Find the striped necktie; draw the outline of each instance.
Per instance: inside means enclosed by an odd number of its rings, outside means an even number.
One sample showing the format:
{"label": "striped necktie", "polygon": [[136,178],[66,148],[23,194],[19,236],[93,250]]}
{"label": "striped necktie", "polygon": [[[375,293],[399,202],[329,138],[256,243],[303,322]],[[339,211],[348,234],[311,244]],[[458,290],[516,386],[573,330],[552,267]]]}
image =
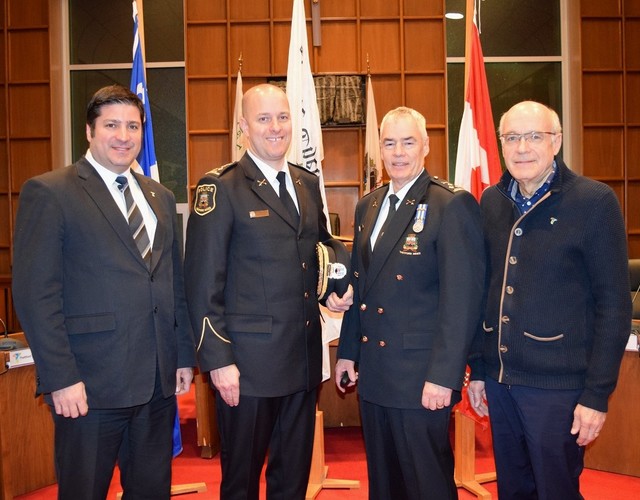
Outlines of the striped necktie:
{"label": "striped necktie", "polygon": [[123,192],[126,204],[128,222],[133,238],[140,253],[148,268],[150,268],[151,262],[151,245],[148,233],[145,226],[141,212],[134,200],[129,186],[127,177],[123,176],[117,176],[116,182],[121,192]]}

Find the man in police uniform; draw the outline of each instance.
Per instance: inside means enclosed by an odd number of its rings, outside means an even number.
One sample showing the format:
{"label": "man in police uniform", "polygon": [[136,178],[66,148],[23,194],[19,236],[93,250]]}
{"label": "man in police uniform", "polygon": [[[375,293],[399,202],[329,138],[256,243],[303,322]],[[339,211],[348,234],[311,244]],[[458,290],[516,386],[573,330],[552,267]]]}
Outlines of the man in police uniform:
{"label": "man in police uniform", "polygon": [[257,85],[244,94],[241,128],[248,140],[248,151],[241,160],[206,174],[199,182],[188,227],[185,263],[185,276],[188,304],[196,339],[200,370],[209,373],[215,389],[219,431],[221,436],[222,499],[258,499],[260,474],[268,448],[269,456],[266,473],[268,498],[304,499],[311,461],[315,417],[316,389],[321,381],[322,345],[317,291],[318,277],[317,243],[332,241],[326,225],[318,178],[307,170],[287,163],[285,157],[291,138],[290,112],[286,94],[273,85]]}
{"label": "man in police uniform", "polygon": [[[391,183],[374,191],[358,202],[355,215],[355,236],[351,262],[354,305],[345,314],[342,326],[335,376],[340,391],[358,381],[362,422],[368,465],[370,499],[447,499],[458,498],[453,475],[454,467],[448,432],[452,406],[459,401],[468,351],[480,314],[485,264],[479,205],[469,193],[430,176],[424,168],[424,160],[430,150],[424,117],[413,109],[401,107],[391,111],[384,117],[381,127],[381,152]],[[331,296],[326,303],[335,308],[347,309],[348,294],[341,300]]]}

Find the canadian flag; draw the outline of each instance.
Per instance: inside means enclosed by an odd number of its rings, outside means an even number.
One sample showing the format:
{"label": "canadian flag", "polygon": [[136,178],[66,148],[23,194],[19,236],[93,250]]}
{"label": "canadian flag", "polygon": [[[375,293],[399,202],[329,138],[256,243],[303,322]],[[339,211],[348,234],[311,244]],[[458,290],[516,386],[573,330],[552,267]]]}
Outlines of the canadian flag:
{"label": "canadian flag", "polygon": [[482,51],[477,27],[475,21],[467,23],[471,27],[466,31],[469,39],[465,56],[465,72],[467,76],[464,109],[459,135],[455,174],[455,184],[464,188],[471,192],[479,202],[483,190],[487,187],[498,182],[502,172],[498,152],[496,134],[492,113]]}

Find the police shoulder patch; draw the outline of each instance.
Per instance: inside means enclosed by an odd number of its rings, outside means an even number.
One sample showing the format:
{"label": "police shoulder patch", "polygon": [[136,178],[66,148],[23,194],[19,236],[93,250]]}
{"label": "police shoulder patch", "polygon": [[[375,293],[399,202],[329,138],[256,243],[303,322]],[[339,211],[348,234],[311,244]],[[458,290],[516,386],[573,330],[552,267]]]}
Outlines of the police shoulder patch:
{"label": "police shoulder patch", "polygon": [[194,204],[194,211],[198,216],[203,216],[211,212],[215,209],[216,203],[215,199],[217,187],[213,184],[202,184],[197,187]]}

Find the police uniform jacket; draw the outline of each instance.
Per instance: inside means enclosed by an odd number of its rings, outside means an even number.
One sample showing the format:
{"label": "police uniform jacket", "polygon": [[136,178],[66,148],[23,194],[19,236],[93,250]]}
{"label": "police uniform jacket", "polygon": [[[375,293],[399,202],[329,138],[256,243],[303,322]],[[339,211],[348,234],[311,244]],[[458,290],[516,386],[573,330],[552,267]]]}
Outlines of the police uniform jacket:
{"label": "police uniform jacket", "polygon": [[526,214],[521,215],[507,189],[513,177],[506,171],[500,182],[484,191],[481,203],[488,259],[488,289],[482,327],[478,331],[470,364],[472,368],[471,378],[480,380],[491,377],[502,383],[557,390],[582,389],[579,404],[600,411],[607,412],[607,399],[615,387],[622,356],[630,333],[631,303],[629,292],[627,247],[623,217],[615,193],[606,185],[574,173],[556,156],[557,171],[548,191]]}
{"label": "police uniform jacket", "polygon": [[157,219],[150,270],[143,260],[132,237],[129,225],[99,174],[87,159],[83,158],[73,165],[32,178],[22,187],[14,240],[13,295],[16,309],[33,353],[38,377],[36,390],[50,400],[49,393],[82,381],[85,385],[89,408],[106,409],[129,407],[147,403],[153,396],[157,372],[165,399],[175,394],[177,368],[195,366],[195,353],[183,286],[182,257],[174,196],[169,190],[151,179],[132,172]]}
{"label": "police uniform jacket", "polygon": [[[479,319],[485,266],[479,207],[475,199],[466,191],[431,177],[424,170],[400,203],[391,225],[377,241],[373,253],[368,257],[370,236],[389,187],[379,188],[360,200],[356,208],[354,245],[352,255],[352,284],[354,288],[354,304],[344,316],[338,352],[338,358],[354,360],[359,363],[358,389],[360,398],[381,406],[411,409],[422,408],[421,400],[423,385],[427,381],[459,391],[463,382],[468,349]],[[423,230],[416,224],[416,210],[420,204],[427,204]],[[454,392],[454,401],[460,393]]]}
{"label": "police uniform jacket", "polygon": [[316,244],[329,239],[317,177],[304,169],[293,165],[289,166],[299,206],[300,223],[294,224],[275,191],[249,156],[245,154],[241,160],[206,174],[199,182],[194,201],[194,209],[189,218],[185,264],[187,298],[195,336],[200,369],[205,372],[235,363],[240,371],[240,393],[247,396],[278,397],[313,388],[320,383],[322,358],[321,331],[317,294],[318,272]]}

